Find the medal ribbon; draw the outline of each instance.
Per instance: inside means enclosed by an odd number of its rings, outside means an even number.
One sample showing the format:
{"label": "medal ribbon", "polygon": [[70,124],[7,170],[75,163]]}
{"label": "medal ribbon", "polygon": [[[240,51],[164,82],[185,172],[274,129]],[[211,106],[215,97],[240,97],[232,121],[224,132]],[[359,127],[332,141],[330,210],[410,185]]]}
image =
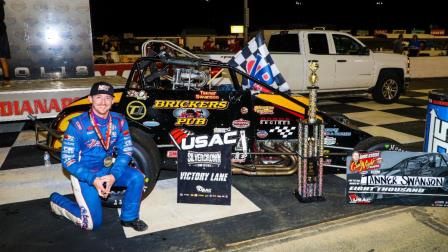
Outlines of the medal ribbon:
{"label": "medal ribbon", "polygon": [[107,152],[109,148],[111,135],[112,125],[112,118],[110,114],[109,115],[109,120],[107,125],[106,136],[106,141],[104,141],[103,137],[100,130],[98,126],[98,124],[92,111],[90,111],[89,116],[90,116],[90,120],[99,139],[102,146],[105,150]]}

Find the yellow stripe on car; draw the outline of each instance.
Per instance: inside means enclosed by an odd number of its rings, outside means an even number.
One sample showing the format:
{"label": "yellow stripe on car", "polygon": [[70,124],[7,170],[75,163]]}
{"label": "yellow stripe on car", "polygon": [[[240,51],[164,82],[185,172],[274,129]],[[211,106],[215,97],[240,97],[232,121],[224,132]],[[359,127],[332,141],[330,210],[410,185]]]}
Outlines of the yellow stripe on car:
{"label": "yellow stripe on car", "polygon": [[[288,109],[297,112],[301,114],[305,114],[305,108],[283,97],[279,95],[273,94],[258,94],[257,97],[263,100],[268,102]],[[308,98],[301,96],[295,96],[291,98],[293,98],[307,105],[309,104],[309,102]]]}
{"label": "yellow stripe on car", "polygon": [[[305,110],[305,108],[279,95],[273,94],[258,94],[257,97],[263,100],[268,102],[282,107],[293,111],[304,115],[306,119]],[[292,96],[292,98],[306,105],[307,106],[309,106],[309,100],[307,97],[301,96]],[[321,116],[317,116],[318,119],[322,120]]]}

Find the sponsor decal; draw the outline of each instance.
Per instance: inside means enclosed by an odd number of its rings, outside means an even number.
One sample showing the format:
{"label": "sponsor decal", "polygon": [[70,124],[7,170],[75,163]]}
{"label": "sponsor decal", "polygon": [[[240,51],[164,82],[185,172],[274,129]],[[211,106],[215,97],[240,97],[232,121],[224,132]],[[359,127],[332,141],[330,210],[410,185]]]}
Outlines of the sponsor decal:
{"label": "sponsor decal", "polygon": [[405,151],[400,147],[394,144],[385,144],[384,147],[385,150],[394,151],[403,151],[401,152]]}
{"label": "sponsor decal", "polygon": [[188,165],[192,165],[198,167],[215,167],[220,165],[221,163],[221,153],[219,152],[202,152],[188,151],[187,156],[187,161]]}
{"label": "sponsor decal", "polygon": [[92,149],[90,148],[102,146],[100,141],[98,141],[94,139],[91,139],[87,141],[86,140],[85,145],[88,147],[86,148]]}
{"label": "sponsor decal", "polygon": [[78,121],[77,120],[75,124],[76,126],[79,130],[80,130],[84,129],[83,128],[80,122]]}
{"label": "sponsor decal", "polygon": [[237,145],[236,143],[235,149],[236,151],[240,151],[247,152],[247,138],[245,137],[245,133],[246,132],[242,131],[240,132],[241,136],[238,140]]}
{"label": "sponsor decal", "polygon": [[248,154],[240,152],[234,152],[236,153],[232,153],[232,160],[231,158],[232,163],[245,163],[248,156]]}
{"label": "sponsor decal", "polygon": [[205,126],[207,123],[207,119],[205,118],[177,118],[177,120],[175,124],[175,126],[184,126],[182,125],[191,126]]}
{"label": "sponsor decal", "polygon": [[351,132],[341,132],[340,133],[339,128],[325,128],[325,135],[328,136],[351,136]]}
{"label": "sponsor decal", "polygon": [[250,122],[251,121],[247,120],[241,118],[236,120],[235,119],[232,123],[232,125],[235,129],[236,128],[240,129],[247,128],[250,126]]}
{"label": "sponsor decal", "polygon": [[124,146],[132,146],[132,140],[128,139],[130,140],[125,140],[124,142]]}
{"label": "sponsor decal", "polygon": [[196,189],[199,193],[206,193],[210,194],[212,191],[212,189],[210,188],[205,188],[202,186],[198,185],[197,184]]}
{"label": "sponsor decal", "polygon": [[227,128],[214,128],[213,131],[215,134],[220,134],[228,132],[232,131],[231,130],[231,128],[229,127]]}
{"label": "sponsor decal", "polygon": [[176,128],[172,130],[171,130],[169,134],[169,135],[171,139],[178,149],[181,149],[180,145],[182,141],[183,140],[189,136],[193,135],[195,134],[191,131],[183,128]]}
{"label": "sponsor decal", "polygon": [[349,198],[349,202],[347,203],[362,204],[368,204],[372,202],[373,201],[373,197],[361,197],[356,194],[349,194],[348,196]]}
{"label": "sponsor decal", "polygon": [[186,137],[182,139],[180,144],[181,150],[186,150],[202,148],[216,146],[220,146],[228,144],[235,144],[237,141],[238,132],[236,131],[226,132],[221,138],[221,134],[215,134],[210,137],[207,135]]}
{"label": "sponsor decal", "polygon": [[209,115],[210,114],[208,110],[206,109],[175,109],[173,112],[173,116],[177,118],[207,118]]}
{"label": "sponsor decal", "polygon": [[75,155],[73,154],[63,154],[61,155],[61,159],[63,159],[65,161],[69,160],[75,157]]}
{"label": "sponsor decal", "polygon": [[260,120],[260,125],[290,125],[291,123],[290,118],[274,117],[261,117]]}
{"label": "sponsor decal", "polygon": [[128,116],[132,119],[137,120],[139,120],[145,117],[147,110],[145,105],[140,101],[139,101],[136,100],[129,103],[126,108],[126,112]]}
{"label": "sponsor decal", "polygon": [[254,112],[259,114],[262,115],[270,115],[274,114],[274,107],[272,106],[254,106]]}
{"label": "sponsor decal", "polygon": [[324,145],[335,145],[336,143],[336,138],[334,137],[325,136],[324,141]]}
{"label": "sponsor decal", "polygon": [[179,109],[175,109],[173,112],[173,116],[177,118],[177,120],[175,124],[177,126],[187,125],[188,126],[202,126],[206,125],[208,120],[206,119],[209,115],[210,114],[208,110],[206,109],[193,109],[191,108],[187,109],[181,108]]}
{"label": "sponsor decal", "polygon": [[70,147],[64,146],[62,152],[66,154],[74,154],[74,147]]}
{"label": "sponsor decal", "polygon": [[68,167],[72,165],[72,164],[76,162],[76,160],[74,159],[70,159],[70,160],[66,162],[66,166]]}
{"label": "sponsor decal", "polygon": [[195,98],[199,100],[203,99],[206,100],[219,100],[220,98],[217,94],[217,92],[215,91],[200,91],[200,93],[195,95]]}
{"label": "sponsor decal", "polygon": [[274,128],[269,130],[269,133],[278,133],[282,138],[286,138],[294,134],[294,132],[296,129],[296,127],[295,126],[291,127],[287,126],[280,127],[282,126],[277,126]]}
{"label": "sponsor decal", "polygon": [[176,150],[168,150],[166,156],[167,154],[167,158],[177,158],[178,156],[178,151]]}
{"label": "sponsor decal", "polygon": [[246,107],[242,107],[240,110],[241,114],[243,114],[243,115],[248,113],[248,108]]}
{"label": "sponsor decal", "polygon": [[99,85],[98,88],[99,91],[109,91],[109,88],[111,88],[107,85]]}
{"label": "sponsor decal", "polygon": [[352,153],[352,159],[349,166],[350,172],[354,173],[358,173],[365,172],[371,170],[376,170],[380,168],[382,159],[381,158],[381,152],[379,151],[370,152],[364,153],[360,153],[356,151]]}
{"label": "sponsor decal", "polygon": [[156,121],[147,121],[143,122],[143,125],[147,127],[156,127],[160,125],[160,123]]}
{"label": "sponsor decal", "polygon": [[207,101],[187,100],[155,100],[153,107],[153,108],[160,109],[186,108],[194,108],[209,109],[213,109],[222,110],[227,109],[228,105],[229,105],[227,101]]}
{"label": "sponsor decal", "polygon": [[263,139],[267,137],[268,136],[268,132],[265,130],[257,130],[257,134],[256,132],[257,137]]}
{"label": "sponsor decal", "polygon": [[73,138],[75,137],[67,134],[65,134],[64,137],[64,139],[70,141],[74,141],[75,138]]}
{"label": "sponsor decal", "polygon": [[148,98],[147,92],[143,90],[138,91],[136,90],[128,90],[127,93],[127,97],[131,97],[135,98],[139,100],[147,100]]}
{"label": "sponsor decal", "polygon": [[80,208],[81,216],[81,224],[80,222],[81,228],[86,230],[88,227],[89,220],[88,222],[89,217],[88,212],[85,207],[81,206]]}

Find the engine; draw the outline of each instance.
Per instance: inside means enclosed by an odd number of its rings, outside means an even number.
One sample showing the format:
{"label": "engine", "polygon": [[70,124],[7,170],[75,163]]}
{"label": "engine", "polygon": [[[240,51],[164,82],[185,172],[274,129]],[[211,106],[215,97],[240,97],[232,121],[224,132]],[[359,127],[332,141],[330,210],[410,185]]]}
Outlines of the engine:
{"label": "engine", "polygon": [[197,69],[183,68],[177,68],[174,70],[173,79],[173,89],[177,89],[198,90],[205,86],[210,78],[209,79],[209,74],[204,71],[196,70]]}

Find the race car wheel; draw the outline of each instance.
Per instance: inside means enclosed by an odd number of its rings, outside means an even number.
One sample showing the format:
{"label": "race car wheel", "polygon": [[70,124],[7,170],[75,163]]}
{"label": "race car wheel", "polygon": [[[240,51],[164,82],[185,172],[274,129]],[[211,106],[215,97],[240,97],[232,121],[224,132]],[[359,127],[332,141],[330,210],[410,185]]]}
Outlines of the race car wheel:
{"label": "race car wheel", "polygon": [[375,101],[379,102],[377,103],[389,104],[393,103],[397,101],[401,93],[401,85],[400,80],[396,73],[388,71],[383,71],[379,77],[376,85],[373,90],[372,95]]}
{"label": "race car wheel", "polygon": [[354,150],[359,151],[367,152],[374,151],[405,151],[405,149],[401,144],[396,141],[389,138],[383,137],[378,137],[374,136],[376,137],[371,137],[364,140],[358,143],[354,148]]}
{"label": "race car wheel", "polygon": [[[133,154],[133,160],[132,165],[139,169],[145,176],[144,181],[144,190],[142,194],[142,201],[151,193],[155,186],[160,170],[160,154],[154,141],[151,136],[140,130],[136,128],[130,128],[133,144],[134,149]],[[103,206],[112,207],[121,207],[124,194],[126,188],[116,187],[112,187],[110,196],[106,199],[102,201]]]}

